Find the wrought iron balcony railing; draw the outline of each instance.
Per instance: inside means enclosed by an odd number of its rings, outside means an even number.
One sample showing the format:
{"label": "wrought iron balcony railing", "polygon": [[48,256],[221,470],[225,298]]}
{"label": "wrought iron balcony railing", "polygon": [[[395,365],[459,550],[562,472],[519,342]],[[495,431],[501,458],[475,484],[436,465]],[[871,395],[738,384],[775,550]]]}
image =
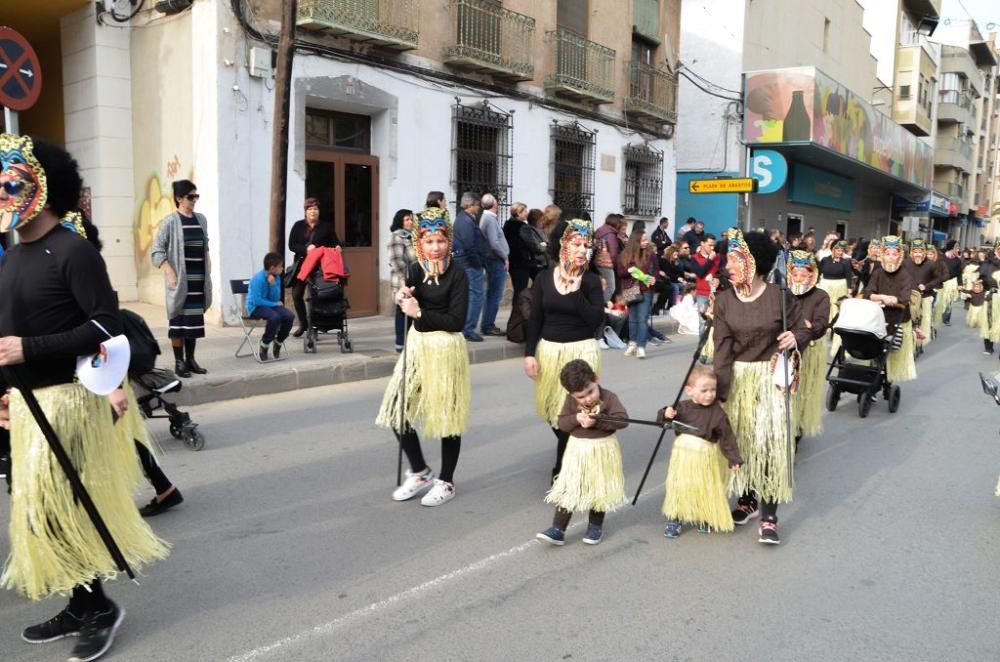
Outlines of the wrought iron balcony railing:
{"label": "wrought iron balcony railing", "polygon": [[531,80],[534,75],[533,55],[532,48],[535,30],[535,18],[509,10],[490,0],[450,0],[451,25],[455,27],[455,40],[443,49],[443,61],[453,66],[471,70],[488,72],[496,76],[517,80]]}
{"label": "wrought iron balcony railing", "polygon": [[676,77],[669,73],[641,63],[633,62],[630,67],[630,78],[629,93],[625,100],[624,110],[628,113],[649,118],[664,123],[675,124],[677,117],[676,109],[678,84]]}
{"label": "wrought iron balcony railing", "polygon": [[611,49],[564,30],[558,30],[547,33],[553,50],[555,69],[545,80],[545,88],[563,95],[599,103],[611,103],[614,99],[614,69],[615,51]]}
{"label": "wrought iron balcony railing", "polygon": [[357,41],[368,42],[400,50],[410,50],[418,47],[418,0],[299,0],[297,27],[346,36]]}

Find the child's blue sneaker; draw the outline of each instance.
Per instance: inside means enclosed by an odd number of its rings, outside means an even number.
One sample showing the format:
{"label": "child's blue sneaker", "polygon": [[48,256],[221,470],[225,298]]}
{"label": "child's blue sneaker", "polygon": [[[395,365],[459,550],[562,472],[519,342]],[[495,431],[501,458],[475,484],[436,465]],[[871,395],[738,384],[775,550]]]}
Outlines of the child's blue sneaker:
{"label": "child's blue sneaker", "polygon": [[680,521],[668,521],[664,530],[664,536],[668,538],[677,538],[681,533],[682,529]]}
{"label": "child's blue sneaker", "polygon": [[595,524],[589,524],[587,531],[582,541],[584,544],[595,545],[601,542],[602,538],[602,526]]}
{"label": "child's blue sneaker", "polygon": [[561,546],[565,544],[565,534],[563,530],[555,527],[550,527],[544,531],[536,534],[536,539],[557,546]]}
{"label": "child's blue sneaker", "polygon": [[700,523],[697,530],[701,534],[706,534],[711,533],[711,527],[706,523]]}

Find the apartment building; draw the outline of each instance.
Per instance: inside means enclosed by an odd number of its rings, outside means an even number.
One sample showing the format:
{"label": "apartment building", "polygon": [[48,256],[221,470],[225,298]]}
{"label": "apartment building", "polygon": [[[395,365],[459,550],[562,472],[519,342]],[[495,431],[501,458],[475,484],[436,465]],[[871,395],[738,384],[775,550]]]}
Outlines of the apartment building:
{"label": "apartment building", "polygon": [[[738,223],[747,227],[763,226],[789,232],[834,230],[846,237],[869,237],[898,229],[891,212],[893,195],[909,200],[928,197],[932,182],[933,148],[920,138],[933,131],[926,100],[933,83],[931,69],[916,50],[900,53],[911,60],[912,104],[900,108],[895,122],[892,83],[901,16],[907,12],[917,23],[937,20],[940,0],[921,2],[806,1],[791,3],[768,0],[683,0],[678,135],[678,217],[701,217],[714,232]],[[688,194],[689,180],[740,175],[745,173],[760,180],[759,192],[749,196]],[[880,42],[865,27],[870,23],[878,26]]]}

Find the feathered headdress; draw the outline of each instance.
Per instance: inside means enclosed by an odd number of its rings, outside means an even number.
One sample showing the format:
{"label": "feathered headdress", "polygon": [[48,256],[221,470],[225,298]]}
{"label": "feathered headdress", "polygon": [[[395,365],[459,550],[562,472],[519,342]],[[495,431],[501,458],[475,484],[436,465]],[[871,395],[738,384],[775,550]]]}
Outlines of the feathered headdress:
{"label": "feathered headdress", "polygon": [[[416,216],[416,226],[412,238],[416,255],[419,263],[425,274],[424,282],[437,284],[440,276],[444,274],[450,265],[452,236],[452,229],[447,210],[436,207],[432,207],[423,210]],[[449,245],[445,255],[437,259],[431,259],[424,254],[422,240],[426,235],[440,234],[447,240]]]}
{"label": "feathered headdress", "polygon": [[7,191],[7,199],[0,203],[0,232],[6,232],[27,224],[37,216],[45,206],[47,199],[47,180],[45,172],[33,153],[34,146],[30,137],[5,133],[0,135],[0,185]]}
{"label": "feathered headdress", "polygon": [[792,250],[789,254],[786,266],[786,274],[788,287],[794,295],[800,296],[810,291],[816,284],[818,277],[818,268],[813,252],[802,250]]}
{"label": "feathered headdress", "polygon": [[729,267],[729,275],[730,281],[738,293],[743,296],[749,296],[752,291],[752,281],[756,271],[756,262],[746,242],[740,229],[733,227],[728,232],[728,243],[727,258],[731,265],[735,259],[735,267]]}

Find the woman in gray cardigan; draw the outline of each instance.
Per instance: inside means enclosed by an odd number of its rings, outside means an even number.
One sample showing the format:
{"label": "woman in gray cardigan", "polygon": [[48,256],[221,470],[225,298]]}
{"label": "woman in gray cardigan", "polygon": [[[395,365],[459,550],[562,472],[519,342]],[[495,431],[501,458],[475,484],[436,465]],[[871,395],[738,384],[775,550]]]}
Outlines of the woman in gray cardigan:
{"label": "woman in gray cardigan", "polygon": [[173,194],[177,211],[162,220],[152,246],[151,257],[154,266],[164,271],[166,307],[169,320],[169,335],[175,358],[175,371],[179,377],[191,377],[191,373],[204,374],[208,372],[195,361],[196,340],[205,336],[204,313],[211,304],[211,288],[207,225],[204,216],[193,211],[199,196],[195,184],[188,180],[173,181]]}

